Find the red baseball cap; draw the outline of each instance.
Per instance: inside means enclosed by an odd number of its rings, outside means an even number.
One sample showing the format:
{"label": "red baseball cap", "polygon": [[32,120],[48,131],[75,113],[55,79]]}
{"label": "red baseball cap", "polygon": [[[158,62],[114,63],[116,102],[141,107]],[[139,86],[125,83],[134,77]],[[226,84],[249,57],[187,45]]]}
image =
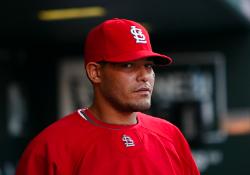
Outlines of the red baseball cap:
{"label": "red baseball cap", "polygon": [[171,63],[172,59],[168,56],[153,52],[152,49],[148,32],[143,26],[131,20],[114,18],[114,19],[107,20],[91,30],[88,35],[85,44],[85,51],[84,56],[85,62],[85,66],[90,62],[98,62],[102,61],[111,62],[128,62],[146,58],[153,58],[156,65],[167,65]]}

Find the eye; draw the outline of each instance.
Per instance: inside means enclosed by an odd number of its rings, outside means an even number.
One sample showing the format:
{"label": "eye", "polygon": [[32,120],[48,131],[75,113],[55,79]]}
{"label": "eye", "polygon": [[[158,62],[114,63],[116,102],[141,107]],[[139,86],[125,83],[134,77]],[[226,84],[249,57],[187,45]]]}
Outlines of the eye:
{"label": "eye", "polygon": [[149,69],[152,69],[154,65],[153,63],[147,63],[149,64],[145,64],[145,67]]}
{"label": "eye", "polygon": [[124,68],[130,68],[134,65],[131,63],[123,63],[121,66]]}

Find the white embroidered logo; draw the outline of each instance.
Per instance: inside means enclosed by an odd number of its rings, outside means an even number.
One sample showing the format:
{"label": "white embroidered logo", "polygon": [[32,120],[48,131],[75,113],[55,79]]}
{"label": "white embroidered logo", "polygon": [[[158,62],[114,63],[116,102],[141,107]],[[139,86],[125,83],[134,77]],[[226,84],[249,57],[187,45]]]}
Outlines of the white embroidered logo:
{"label": "white embroidered logo", "polygon": [[131,26],[131,30],[130,31],[132,35],[133,33],[135,40],[136,38],[136,43],[145,43],[143,44],[147,43],[145,35],[143,34],[141,29],[137,28],[135,27],[137,26]]}
{"label": "white embroidered logo", "polygon": [[129,136],[125,135],[123,135],[122,139],[126,147],[130,147],[135,146],[134,142]]}

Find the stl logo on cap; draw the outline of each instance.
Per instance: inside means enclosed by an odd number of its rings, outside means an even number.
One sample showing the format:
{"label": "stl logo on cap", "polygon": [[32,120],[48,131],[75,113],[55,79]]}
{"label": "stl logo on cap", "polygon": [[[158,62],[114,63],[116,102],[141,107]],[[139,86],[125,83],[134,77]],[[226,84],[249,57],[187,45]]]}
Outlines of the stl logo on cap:
{"label": "stl logo on cap", "polygon": [[132,35],[133,33],[135,40],[136,38],[136,43],[143,43],[143,44],[147,43],[145,35],[143,34],[141,29],[137,28],[135,27],[137,26],[131,26],[131,30],[130,31]]}

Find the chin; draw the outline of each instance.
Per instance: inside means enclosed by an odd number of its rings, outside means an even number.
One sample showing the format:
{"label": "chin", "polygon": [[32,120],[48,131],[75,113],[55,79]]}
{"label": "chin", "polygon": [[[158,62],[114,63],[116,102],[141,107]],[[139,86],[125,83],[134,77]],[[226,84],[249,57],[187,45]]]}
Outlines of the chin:
{"label": "chin", "polygon": [[150,109],[151,105],[151,103],[149,102],[144,103],[146,102],[142,103],[137,103],[133,105],[131,105],[131,106],[134,112],[135,111],[141,111],[139,112],[145,111],[149,109]]}

